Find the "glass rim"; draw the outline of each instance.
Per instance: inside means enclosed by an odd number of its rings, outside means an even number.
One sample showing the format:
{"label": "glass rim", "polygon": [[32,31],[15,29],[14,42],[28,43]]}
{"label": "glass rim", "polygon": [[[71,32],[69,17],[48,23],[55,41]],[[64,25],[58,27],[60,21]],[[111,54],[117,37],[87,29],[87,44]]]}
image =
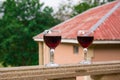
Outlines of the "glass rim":
{"label": "glass rim", "polygon": [[86,36],[94,35],[94,32],[89,30],[84,29],[86,30],[84,30],[83,28],[82,30],[78,30],[77,33],[77,35],[81,35],[79,34]]}
{"label": "glass rim", "polygon": [[57,35],[61,35],[61,31],[59,30],[45,30],[43,33],[44,36],[48,34],[52,36],[53,32],[55,36],[56,33]]}

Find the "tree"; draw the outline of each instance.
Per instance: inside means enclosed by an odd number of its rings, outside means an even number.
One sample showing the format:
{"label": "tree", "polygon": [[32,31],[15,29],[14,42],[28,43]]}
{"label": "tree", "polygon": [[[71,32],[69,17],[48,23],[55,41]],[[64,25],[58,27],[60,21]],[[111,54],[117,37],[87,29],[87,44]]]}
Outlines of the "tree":
{"label": "tree", "polygon": [[[83,0],[83,2],[79,2],[78,4],[73,4],[73,1],[75,0],[66,0],[66,1],[59,4],[58,11],[54,14],[54,18],[55,17],[63,21],[64,21],[74,16],[87,10],[93,7],[98,6],[98,4],[96,1],[93,5],[91,1],[92,0]],[[89,4],[90,3],[92,4]]]}
{"label": "tree", "polygon": [[72,15],[74,16],[83,12],[91,8],[98,6],[99,4],[95,2],[94,4],[90,4],[86,2],[82,2],[84,3],[80,3],[74,6],[74,13]]}
{"label": "tree", "polygon": [[95,1],[91,0],[83,0],[84,2],[78,4],[73,7],[73,12],[75,12],[71,15],[74,16],[83,12],[91,8],[104,4],[108,2],[115,1],[113,0],[108,0],[107,2],[104,0],[102,1],[104,2],[100,2],[100,0],[93,0]]}
{"label": "tree", "polygon": [[75,0],[64,0],[66,1],[63,1],[59,4],[58,9],[59,10],[54,13],[54,17],[60,19],[62,21],[64,21],[70,18],[71,18],[71,14],[73,14],[73,5],[74,7],[73,1]]}
{"label": "tree", "polygon": [[47,7],[43,8],[43,5],[45,4],[41,4],[40,5],[39,0],[7,0],[7,1],[3,3],[1,10],[1,14],[3,12],[4,14],[2,18],[1,20],[0,18],[0,59],[1,57],[0,61],[4,63],[2,64],[5,66],[11,65],[12,66],[18,66],[33,65],[37,65],[38,63],[38,48],[36,42],[33,41],[32,37],[45,30],[59,23],[60,21],[57,19],[53,18],[52,14],[53,10],[52,8]]}

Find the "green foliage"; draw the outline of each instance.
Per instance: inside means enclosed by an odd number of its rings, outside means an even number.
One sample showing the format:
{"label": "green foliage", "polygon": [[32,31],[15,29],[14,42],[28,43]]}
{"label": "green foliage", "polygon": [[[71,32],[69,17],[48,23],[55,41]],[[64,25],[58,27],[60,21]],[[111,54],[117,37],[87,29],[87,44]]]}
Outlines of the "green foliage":
{"label": "green foliage", "polygon": [[73,1],[71,0],[66,0],[67,3],[63,2],[59,5],[58,10],[55,14],[54,14],[56,18],[61,19],[59,20],[64,21],[68,19],[81,13],[89,9],[99,5],[97,2],[95,2],[92,4],[91,5],[92,1],[90,0],[84,0],[84,2],[83,3],[79,3],[75,5],[71,3],[73,3]]}
{"label": "green foliage", "polygon": [[38,34],[46,29],[47,29],[59,23],[60,21],[57,19],[53,18],[52,13],[53,12],[52,8],[47,7],[43,8],[43,5],[45,4],[39,4],[39,0],[7,0],[2,6],[0,10],[2,14],[3,13],[4,13],[3,17],[0,20],[0,61],[4,63],[2,64],[5,66],[11,65],[12,66],[18,66],[33,65],[37,65],[38,63],[38,45],[33,41],[32,37]]}
{"label": "green foliage", "polygon": [[78,3],[80,4],[74,6],[74,11],[73,16],[74,16],[87,10],[94,7],[98,6],[98,3],[95,2],[94,4],[90,4],[86,2],[82,3]]}
{"label": "green foliage", "polygon": [[[101,5],[106,3],[106,1],[104,0],[103,1],[101,4],[100,0],[94,0],[94,3],[93,0],[82,0],[83,1],[81,4],[81,1],[77,4],[73,4],[73,1],[75,0],[65,0],[65,3],[64,1],[60,3],[58,7],[58,12],[57,10],[54,14],[54,18],[55,17],[61,20],[62,21],[68,20],[68,19],[77,15],[91,8]],[[109,2],[111,1],[115,1],[113,0],[109,0]]]}
{"label": "green foliage", "polygon": [[114,1],[116,0],[108,0],[108,2]]}
{"label": "green foliage", "polygon": [[[105,0],[102,1],[104,2],[101,3],[97,0],[96,0],[92,3],[91,4],[92,0],[84,0],[84,2],[82,3],[80,3],[74,6],[73,9],[74,7],[73,12],[75,12],[71,15],[74,16],[83,12],[91,8],[101,5],[106,3]],[[108,2],[114,1],[116,0],[108,0]]]}

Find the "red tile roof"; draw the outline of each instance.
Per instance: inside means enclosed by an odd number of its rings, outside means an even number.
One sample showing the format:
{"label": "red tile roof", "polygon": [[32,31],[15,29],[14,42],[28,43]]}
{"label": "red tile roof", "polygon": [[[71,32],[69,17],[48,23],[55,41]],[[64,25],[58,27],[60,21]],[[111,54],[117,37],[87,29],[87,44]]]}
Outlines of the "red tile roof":
{"label": "red tile roof", "polygon": [[[96,7],[86,11],[81,14],[78,15],[66,21],[51,28],[52,29],[57,30],[61,30],[62,34],[62,38],[65,39],[76,39],[77,31],[81,29],[89,29],[93,31],[94,31],[94,39],[97,40],[120,40],[120,0],[117,0],[119,1],[115,1],[110,3],[105,4],[101,6]],[[43,38],[42,35],[42,33],[38,34],[38,35],[34,37],[34,41],[35,39],[39,39]],[[110,12],[112,13],[110,14],[109,14]],[[102,22],[99,21],[101,20]],[[110,11],[114,11],[112,12]]]}

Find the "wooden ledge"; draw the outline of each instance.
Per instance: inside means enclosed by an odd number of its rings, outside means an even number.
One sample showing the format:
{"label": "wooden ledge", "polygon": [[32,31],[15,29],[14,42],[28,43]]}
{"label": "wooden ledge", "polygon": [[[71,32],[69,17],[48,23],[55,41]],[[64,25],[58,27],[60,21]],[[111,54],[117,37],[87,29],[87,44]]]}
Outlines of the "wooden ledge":
{"label": "wooden ledge", "polygon": [[24,80],[22,79],[27,80],[27,79],[32,80],[34,78],[35,80],[42,79],[40,80],[49,79],[65,78],[72,77],[80,76],[89,75],[93,75],[91,76],[98,75],[113,74],[117,73],[118,75],[120,72],[120,63],[119,61],[117,62],[101,63],[94,63],[90,65],[73,64],[69,65],[62,65],[58,67],[53,67],[37,66],[32,66],[18,67],[4,68],[0,68],[0,80],[16,80],[14,79],[20,80]]}

